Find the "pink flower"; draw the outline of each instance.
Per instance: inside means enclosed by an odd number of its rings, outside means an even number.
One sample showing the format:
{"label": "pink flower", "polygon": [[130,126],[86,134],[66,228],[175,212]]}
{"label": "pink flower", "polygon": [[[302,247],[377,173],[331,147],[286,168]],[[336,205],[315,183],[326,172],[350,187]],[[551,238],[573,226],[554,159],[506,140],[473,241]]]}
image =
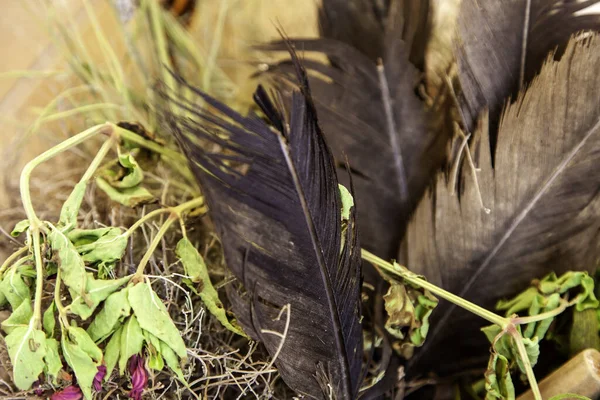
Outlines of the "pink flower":
{"label": "pink flower", "polygon": [[78,386],[71,385],[62,390],[63,391],[56,392],[51,396],[51,400],[78,400],[82,399],[82,393]]}
{"label": "pink flower", "polygon": [[102,365],[101,365],[97,367],[97,373],[94,378],[93,382],[93,386],[95,391],[101,391],[102,389],[102,382],[107,372],[107,370],[106,366]]}
{"label": "pink flower", "polygon": [[135,400],[141,400],[141,396],[148,382],[148,375],[145,369],[144,364],[144,360],[142,356],[135,355],[130,358],[129,363],[129,372],[131,376],[132,389],[129,394],[129,397]]}

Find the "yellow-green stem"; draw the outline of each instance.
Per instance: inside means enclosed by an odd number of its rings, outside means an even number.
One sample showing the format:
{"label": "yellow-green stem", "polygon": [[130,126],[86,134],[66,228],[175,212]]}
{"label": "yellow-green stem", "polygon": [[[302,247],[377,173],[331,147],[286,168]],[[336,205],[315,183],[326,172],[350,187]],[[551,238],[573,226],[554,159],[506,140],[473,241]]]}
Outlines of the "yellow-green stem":
{"label": "yellow-green stem", "polygon": [[179,217],[175,214],[171,214],[159,230],[154,238],[150,244],[147,250],[139,264],[135,274],[132,279],[135,281],[139,281],[143,276],[144,271],[145,267],[152,256],[154,252],[160,243],[163,237],[169,228]]}
{"label": "yellow-green stem", "polygon": [[28,246],[24,246],[15,252],[10,255],[4,262],[0,268],[0,279],[4,273],[16,259],[18,259],[20,256],[28,251]]}
{"label": "yellow-green stem", "polygon": [[362,252],[362,258],[367,261],[372,263],[386,272],[399,276],[405,280],[457,305],[504,329],[510,324],[510,320],[494,313],[466,300],[432,284],[423,279],[419,278],[413,274],[406,274],[401,269],[397,268],[392,264],[363,249]]}
{"label": "yellow-green stem", "polygon": [[515,326],[509,326],[506,332],[512,336],[516,345],[525,370],[527,378],[531,388],[531,390],[536,400],[543,400],[540,390],[538,386],[536,378],[524,344],[522,336],[516,328]]}
{"label": "yellow-green stem", "polygon": [[35,227],[30,231],[32,238],[32,243],[36,269],[36,287],[34,301],[34,310],[33,317],[31,322],[36,329],[41,329],[42,315],[41,310],[43,290],[44,277],[42,256],[41,253],[41,244],[40,240],[41,232],[39,227]]}

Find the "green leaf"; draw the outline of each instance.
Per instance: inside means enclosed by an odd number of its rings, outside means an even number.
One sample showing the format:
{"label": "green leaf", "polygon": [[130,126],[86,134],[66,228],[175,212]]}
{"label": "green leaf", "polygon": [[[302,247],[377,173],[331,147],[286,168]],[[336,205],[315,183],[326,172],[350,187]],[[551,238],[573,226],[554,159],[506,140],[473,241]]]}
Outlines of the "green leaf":
{"label": "green leaf", "polygon": [[4,278],[0,284],[0,289],[10,304],[13,310],[15,310],[20,306],[23,301],[31,301],[31,293],[29,288],[22,278],[22,274],[17,269],[13,268],[9,272],[5,274]]}
{"label": "green leaf", "polygon": [[534,298],[539,295],[537,287],[530,287],[522,293],[512,299],[508,300],[501,300],[497,302],[496,307],[497,310],[506,310],[506,316],[511,316],[525,310],[529,309],[532,303]]}
{"label": "green leaf", "polygon": [[9,334],[19,327],[24,327],[28,326],[33,315],[33,312],[30,301],[23,301],[20,305],[8,318],[1,323],[1,326],[4,331]]}
{"label": "green leaf", "polygon": [[171,319],[166,308],[160,299],[147,283],[139,283],[129,289],[129,302],[138,321],[141,328],[151,333],[170,346],[180,358],[186,359],[187,354],[185,344],[178,330]]}
{"label": "green leaf", "polygon": [[49,376],[54,384],[57,384],[57,379],[58,375],[62,368],[62,362],[60,358],[59,351],[58,347],[59,345],[57,340],[52,338],[46,338],[46,354],[44,358],[45,364],[46,364],[45,369],[46,374]]}
{"label": "green leaf", "polygon": [[13,368],[13,377],[14,383],[20,390],[28,390],[43,371],[45,366],[44,359],[46,352],[46,338],[43,331],[35,329],[32,322],[28,326],[15,328],[10,334],[5,337],[5,341]]}
{"label": "green leaf", "polygon": [[112,182],[111,183],[112,186],[118,188],[131,188],[139,184],[143,181],[144,177],[143,172],[141,168],[131,153],[127,154],[119,154],[119,163],[126,171],[125,175],[118,181]]}
{"label": "green leaf", "polygon": [[58,225],[63,232],[71,230],[77,226],[77,218],[86,190],[87,182],[78,182],[75,186],[68,198],[63,205],[60,215]]}
{"label": "green leaf", "polygon": [[111,186],[111,185],[101,178],[97,178],[96,181],[97,186],[108,195],[110,199],[128,207],[135,207],[142,204],[146,204],[155,201],[155,197],[146,189],[140,186],[119,190]]}
{"label": "green leaf", "polygon": [[161,341],[161,353],[164,360],[167,365],[177,376],[182,382],[186,381],[181,368],[178,357],[172,349],[165,343]]}
{"label": "green leaf", "polygon": [[124,373],[128,361],[131,356],[138,354],[141,352],[144,341],[144,336],[139,323],[135,316],[130,316],[121,331],[119,368],[120,374]]}
{"label": "green leaf", "polygon": [[593,278],[589,276],[587,272],[581,271],[569,271],[558,278],[554,272],[545,277],[538,285],[540,292],[544,294],[558,293],[562,294],[578,286],[581,286],[582,292],[578,295],[576,308],[580,311],[589,308],[598,308],[599,304],[600,304],[594,293],[594,283]]}
{"label": "green leaf", "polygon": [[111,263],[121,259],[126,249],[128,240],[119,227],[109,227],[89,230],[76,229],[70,232],[68,237],[74,244],[76,249],[82,256],[84,262],[93,263]]}
{"label": "green leaf", "polygon": [[[560,307],[561,300],[560,295],[556,293],[546,297],[540,295],[536,295],[529,310],[529,315],[532,316],[552,311]],[[527,324],[523,335],[527,338],[531,338],[538,337],[540,340],[544,338],[550,326],[555,318],[546,318],[544,320]]]}
{"label": "green leaf", "polygon": [[75,374],[79,386],[87,400],[92,400],[92,392],[91,390],[94,378],[97,372],[97,367],[98,365],[86,351],[70,341],[66,335],[63,335],[62,340],[62,345],[63,355],[67,364],[71,367]]}
{"label": "green leaf", "polygon": [[56,323],[55,317],[54,313],[56,308],[54,300],[46,310],[43,315],[43,328],[46,333],[47,337],[50,338],[54,336],[54,331]]}
{"label": "green leaf", "polygon": [[185,272],[197,286],[194,291],[198,294],[209,311],[222,325],[231,331],[242,336],[246,336],[242,329],[234,323],[229,321],[224,307],[218,296],[218,293],[212,285],[205,262],[197,250],[187,238],[182,238],[178,243],[176,249],[176,255],[181,259]]}
{"label": "green leaf", "polygon": [[146,347],[149,355],[148,362],[148,366],[152,369],[160,371],[164,368],[164,362],[163,358],[161,354],[161,342],[158,338],[147,331],[143,331],[143,332],[147,345]]}
{"label": "green leaf", "polygon": [[79,327],[75,327],[71,326],[67,328],[67,333],[71,342],[75,344],[83,351],[87,354],[98,364],[100,364],[103,358],[103,355],[101,350],[90,337],[86,331]]}
{"label": "green leaf", "polygon": [[20,221],[16,224],[11,233],[12,238],[13,237],[17,237],[28,229],[30,225],[30,221],[28,219]]}
{"label": "green leaf", "polygon": [[485,376],[486,400],[500,399],[505,400],[515,400],[515,392],[510,373],[508,360],[503,356],[494,352],[490,358]]}
{"label": "green leaf", "polygon": [[92,274],[89,274],[87,281],[86,299],[76,295],[75,293],[71,293],[73,300],[70,309],[70,311],[82,318],[84,320],[90,317],[101,302],[105,300],[108,296],[119,289],[123,285],[129,281],[131,277],[125,277],[114,280],[100,280],[94,279]]}
{"label": "green leaf", "polygon": [[85,265],[83,260],[69,239],[60,231],[52,228],[52,232],[49,234],[48,239],[55,254],[58,259],[58,263],[63,283],[73,292],[78,296],[85,296],[88,278],[85,269]]}
{"label": "green leaf", "polygon": [[[504,333],[498,339],[498,335],[502,334],[502,329],[496,325],[493,325],[482,328],[482,330],[488,339],[493,345],[494,352],[500,355],[509,361],[510,365],[516,364],[524,375],[526,372],[516,344],[512,336]],[[540,353],[539,346],[539,341],[537,337],[531,338],[524,337],[523,342],[530,362],[532,367],[536,365]],[[520,333],[520,329],[518,326],[517,328]]]}
{"label": "green leaf", "polygon": [[102,309],[96,316],[88,328],[87,332],[93,340],[97,342],[103,340],[113,332],[121,325],[124,318],[130,315],[131,311],[127,295],[128,288],[124,289],[112,294],[105,301]]}
{"label": "green leaf", "polygon": [[383,298],[385,302],[385,307],[388,318],[385,325],[386,330],[400,341],[393,346],[407,359],[411,357],[415,347],[419,347],[423,345],[427,335],[429,327],[429,316],[438,303],[437,299],[427,291],[392,281],[389,289],[387,293]]}
{"label": "green leaf", "polygon": [[107,369],[107,373],[104,379],[108,380],[119,359],[121,345],[121,341],[122,327],[119,327],[111,337],[111,338],[106,346],[104,354],[104,359],[105,365]]}
{"label": "green leaf", "polygon": [[346,187],[338,183],[340,194],[341,202],[342,206],[341,215],[342,220],[349,220],[350,216],[350,211],[353,206],[354,208],[354,201],[353,197]]}

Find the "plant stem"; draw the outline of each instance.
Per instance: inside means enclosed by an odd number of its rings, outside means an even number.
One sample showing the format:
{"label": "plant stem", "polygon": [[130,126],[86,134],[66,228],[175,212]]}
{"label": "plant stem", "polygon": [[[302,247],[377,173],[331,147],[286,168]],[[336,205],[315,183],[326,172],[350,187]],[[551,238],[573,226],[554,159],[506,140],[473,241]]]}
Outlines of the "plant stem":
{"label": "plant stem", "polygon": [[28,246],[24,246],[15,252],[10,255],[4,262],[0,268],[0,279],[4,273],[13,262],[15,260],[20,256],[28,251]]}
{"label": "plant stem", "polygon": [[380,258],[373,254],[363,249],[362,252],[362,258],[367,261],[388,272],[401,277],[403,279],[457,305],[504,329],[510,324],[510,319],[498,315],[481,307],[432,284],[412,273],[408,272],[405,268],[401,268]]}
{"label": "plant stem", "polygon": [[174,161],[181,163],[187,164],[187,158],[180,153],[166,147],[160,145],[152,141],[148,140],[133,132],[115,125],[111,124],[112,128],[117,131],[120,137],[150,150],[158,154],[160,154]]}
{"label": "plant stem", "polygon": [[68,326],[67,312],[65,308],[62,303],[60,296],[61,284],[61,274],[60,267],[57,271],[56,279],[55,283],[54,300],[56,306],[59,314],[59,319],[62,326]]}
{"label": "plant stem", "polygon": [[[152,30],[158,53],[159,60],[162,65],[160,69],[161,71],[162,79],[166,85],[171,91],[175,89],[176,86],[174,77],[171,75],[170,71],[174,71],[168,51],[162,17],[158,2],[151,0],[147,2],[149,10]],[[164,70],[168,68],[168,72]]]}
{"label": "plant stem", "polygon": [[154,238],[150,244],[147,250],[139,264],[135,274],[132,279],[134,282],[139,281],[142,279],[145,267],[152,256],[154,252],[160,243],[162,238],[169,228],[179,217],[175,214],[171,214],[159,230]]}
{"label": "plant stem", "polygon": [[543,400],[540,390],[538,386],[536,378],[524,344],[522,336],[519,332],[514,325],[510,325],[507,330],[507,333],[511,335],[515,342],[526,373],[529,384],[530,384],[531,390],[536,400]]}
{"label": "plant stem", "polygon": [[124,234],[128,237],[137,229],[144,223],[153,218],[159,215],[166,213],[170,213],[175,214],[179,216],[183,213],[192,209],[202,206],[204,203],[204,197],[198,197],[181,204],[175,207],[171,207],[159,209],[153,211],[147,214],[134,223]]}
{"label": "plant stem", "polygon": [[31,323],[34,324],[35,329],[40,329],[42,322],[42,315],[41,311],[44,279],[43,265],[41,253],[41,244],[40,240],[41,232],[38,226],[31,231],[36,269],[36,287],[34,301],[34,311],[32,321]]}
{"label": "plant stem", "polygon": [[516,317],[510,319],[514,325],[521,325],[536,322],[542,321],[549,318],[552,318],[562,313],[565,309],[571,305],[569,301],[562,300],[561,305],[557,308],[553,310],[532,316],[524,317]]}
{"label": "plant stem", "polygon": [[26,164],[21,174],[20,181],[20,192],[23,206],[30,223],[30,227],[33,232],[44,228],[42,223],[38,218],[35,213],[31,199],[31,194],[29,189],[30,179],[33,169],[42,163],[71,148],[100,133],[112,134],[113,130],[110,124],[101,124],[88,129],[62,142],[38,156]]}

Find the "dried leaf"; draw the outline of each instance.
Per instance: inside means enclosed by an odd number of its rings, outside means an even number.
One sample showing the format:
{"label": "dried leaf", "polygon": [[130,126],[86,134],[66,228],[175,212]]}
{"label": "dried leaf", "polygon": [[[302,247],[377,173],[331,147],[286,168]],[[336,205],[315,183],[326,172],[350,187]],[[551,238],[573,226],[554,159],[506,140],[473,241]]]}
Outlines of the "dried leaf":
{"label": "dried leaf", "polygon": [[44,358],[45,364],[45,371],[54,385],[58,384],[57,379],[62,368],[62,362],[59,353],[59,344],[57,340],[53,338],[46,338],[46,354]]}
{"label": "dried leaf", "polygon": [[[600,162],[600,98],[596,95],[600,89],[600,74],[590,65],[600,65],[600,39],[595,35],[584,42],[571,42],[566,51],[567,55],[557,62],[549,60],[540,74],[514,104],[507,108],[500,126],[494,166],[491,157],[488,132],[490,128],[486,113],[482,116],[469,146],[477,170],[473,170],[467,161],[462,164],[457,185],[441,172],[435,184],[422,201],[412,218],[403,247],[408,251],[401,261],[415,272],[426,276],[433,283],[485,308],[492,308],[499,298],[506,298],[523,290],[531,280],[548,273],[553,269],[558,273],[592,268],[600,257],[600,242],[596,239],[600,226],[600,169],[592,167]],[[482,365],[486,345],[474,331],[481,326],[481,321],[471,314],[442,301],[432,315],[429,337],[423,348],[410,362],[409,368],[416,370],[437,370],[440,374]]]}
{"label": "dried leaf", "polygon": [[58,227],[60,227],[62,232],[67,232],[76,227],[78,214],[84,197],[87,185],[87,182],[78,182],[69,196],[63,204],[59,219]]}
{"label": "dried leaf", "polygon": [[43,371],[45,366],[44,359],[46,355],[46,338],[43,331],[35,329],[32,322],[28,326],[15,328],[10,334],[5,337],[5,341],[13,368],[13,382],[20,390],[28,390]]}
{"label": "dried leaf", "polygon": [[125,317],[129,316],[131,312],[131,308],[128,299],[127,288],[112,294],[106,298],[102,309],[96,316],[86,331],[95,342],[102,341],[113,332],[120,327]]}
{"label": "dried leaf", "polygon": [[101,190],[107,194],[110,199],[125,206],[133,208],[143,204],[154,202],[156,199],[145,187],[136,186],[120,190],[113,187],[103,179],[98,177],[96,180],[96,184]]}
{"label": "dried leaf", "polygon": [[94,279],[92,274],[88,274],[86,294],[85,298],[82,297],[71,291],[71,293],[73,300],[71,306],[70,311],[85,320],[91,316],[100,303],[106,299],[111,294],[119,289],[123,285],[129,282],[130,277],[125,277],[117,279],[102,280],[98,279]]}
{"label": "dried leaf", "polygon": [[22,302],[11,314],[6,320],[2,321],[1,326],[4,331],[9,334],[17,328],[21,327],[28,326],[33,315],[33,311],[32,309],[30,300]]}
{"label": "dried leaf", "polygon": [[119,227],[110,227],[88,230],[76,229],[68,233],[68,237],[74,244],[76,249],[82,256],[84,262],[95,263],[112,263],[121,259],[127,247],[128,239]]}
{"label": "dried leaf", "polygon": [[174,324],[165,306],[160,299],[147,283],[140,283],[128,289],[128,296],[129,302],[140,327],[168,344],[176,353],[181,359],[187,359],[187,353],[185,344],[178,329]]}
{"label": "dried leaf", "polygon": [[107,344],[105,350],[104,355],[104,359],[105,365],[107,369],[107,373],[104,379],[107,380],[109,379],[113,370],[117,364],[120,355],[121,343],[121,337],[123,329],[122,327],[119,327],[113,334]]}
{"label": "dried leaf", "polygon": [[137,319],[136,316],[130,316],[122,327],[120,338],[119,361],[119,369],[121,376],[125,371],[129,358],[140,353],[141,353],[144,340],[144,336]]}
{"label": "dried leaf", "polygon": [[15,310],[20,306],[23,301],[31,301],[31,294],[28,285],[23,281],[21,273],[15,268],[14,268],[7,272],[0,284],[0,289],[10,304],[12,309]]}
{"label": "dried leaf", "polygon": [[204,304],[212,315],[225,327],[231,331],[239,335],[246,336],[244,332],[233,322],[229,321],[225,308],[220,300],[217,292],[211,282],[205,262],[197,250],[187,238],[182,238],[178,243],[176,249],[176,254],[180,259],[183,264],[186,275],[190,277],[191,281],[196,284],[194,290],[201,298]]}
{"label": "dried leaf", "polygon": [[17,237],[28,229],[30,225],[30,221],[27,219],[21,221],[17,223],[11,232],[11,236],[13,237]]}

